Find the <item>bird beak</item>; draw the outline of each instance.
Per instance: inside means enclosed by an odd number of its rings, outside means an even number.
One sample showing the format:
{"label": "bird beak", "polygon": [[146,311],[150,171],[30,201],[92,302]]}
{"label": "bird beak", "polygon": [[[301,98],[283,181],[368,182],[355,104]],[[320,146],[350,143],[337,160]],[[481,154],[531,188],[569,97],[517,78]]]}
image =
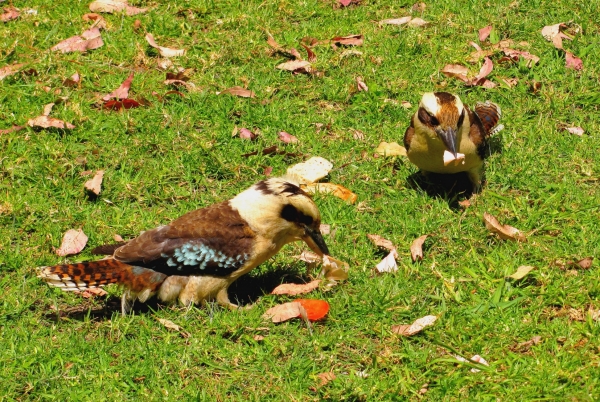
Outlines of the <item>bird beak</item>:
{"label": "bird beak", "polygon": [[447,128],[446,130],[440,129],[436,130],[437,135],[441,138],[448,151],[449,151],[453,154],[455,158],[457,157],[456,142],[456,131],[452,128]]}
{"label": "bird beak", "polygon": [[302,238],[312,250],[319,255],[329,255],[329,251],[327,246],[320,232],[316,231],[308,226],[305,226],[305,231],[306,235]]}

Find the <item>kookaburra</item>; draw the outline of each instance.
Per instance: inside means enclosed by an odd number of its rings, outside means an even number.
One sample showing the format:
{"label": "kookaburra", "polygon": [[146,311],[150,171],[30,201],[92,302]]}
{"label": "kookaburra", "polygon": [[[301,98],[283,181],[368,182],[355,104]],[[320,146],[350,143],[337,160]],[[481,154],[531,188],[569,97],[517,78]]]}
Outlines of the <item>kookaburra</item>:
{"label": "kookaburra", "polygon": [[302,240],[319,256],[330,254],[319,230],[321,219],[319,210],[309,195],[289,179],[273,178],[257,183],[230,200],[190,212],[168,224],[145,232],[125,244],[102,246],[97,249],[99,254],[112,254],[109,258],[96,261],[42,267],[38,268],[38,276],[50,284],[67,291],[82,290],[114,283],[122,285],[125,289],[122,299],[122,312],[126,314],[132,302],[137,299],[143,302],[153,295],[166,302],[179,300],[185,306],[212,300],[230,308],[239,308],[229,301],[227,290],[232,282],[275,255],[285,244]]}
{"label": "kookaburra", "polygon": [[458,96],[444,92],[424,93],[420,102],[418,110],[412,118],[411,122],[404,135],[404,143],[409,160],[426,173],[429,172],[447,174],[466,172],[473,186],[473,191],[477,192],[481,187],[483,164],[489,137],[495,132],[499,131],[501,127],[495,127],[501,116],[501,111],[499,106],[491,102],[477,103],[473,111],[463,104]]}

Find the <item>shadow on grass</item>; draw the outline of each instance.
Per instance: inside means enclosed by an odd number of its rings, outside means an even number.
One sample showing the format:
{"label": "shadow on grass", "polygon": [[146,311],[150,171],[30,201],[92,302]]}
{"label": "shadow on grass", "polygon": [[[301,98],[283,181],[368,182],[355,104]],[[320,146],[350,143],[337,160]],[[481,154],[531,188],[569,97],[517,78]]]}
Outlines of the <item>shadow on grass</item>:
{"label": "shadow on grass", "polygon": [[[291,266],[270,271],[260,275],[247,275],[243,276],[232,284],[229,289],[229,297],[232,302],[243,306],[254,303],[262,296],[271,293],[274,288],[282,283],[305,283],[311,280],[302,275],[295,267]],[[88,318],[92,320],[103,320],[110,319],[114,314],[121,314],[121,297],[112,296],[105,299],[103,305],[98,305],[92,301],[83,299],[80,305],[60,310],[53,310],[43,316],[47,319],[56,322],[62,319],[84,320]],[[137,314],[144,314],[162,309],[167,305],[154,297],[144,303],[138,302],[134,303],[130,313]]]}

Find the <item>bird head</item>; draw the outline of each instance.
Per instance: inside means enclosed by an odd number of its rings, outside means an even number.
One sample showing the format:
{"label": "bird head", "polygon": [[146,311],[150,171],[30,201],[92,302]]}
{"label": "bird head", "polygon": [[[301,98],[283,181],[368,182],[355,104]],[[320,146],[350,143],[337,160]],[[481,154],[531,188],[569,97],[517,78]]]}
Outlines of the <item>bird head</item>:
{"label": "bird head", "polygon": [[457,157],[457,133],[463,123],[466,112],[462,102],[459,97],[445,92],[437,92],[435,93],[425,93],[420,102],[417,116],[420,123],[434,133],[444,144],[447,150]]}
{"label": "bird head", "polygon": [[317,255],[330,254],[320,231],[321,215],[316,205],[310,196],[297,185],[293,180],[285,178],[272,178],[259,182],[240,194],[230,201],[231,205],[237,209],[240,214],[248,223],[253,230],[281,245],[300,240],[304,241]]}

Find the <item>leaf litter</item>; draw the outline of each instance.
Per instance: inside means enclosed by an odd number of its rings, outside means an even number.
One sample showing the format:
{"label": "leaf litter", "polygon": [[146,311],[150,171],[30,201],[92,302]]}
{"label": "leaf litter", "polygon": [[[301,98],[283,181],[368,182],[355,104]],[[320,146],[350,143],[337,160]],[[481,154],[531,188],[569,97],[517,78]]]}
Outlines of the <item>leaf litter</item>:
{"label": "leaf litter", "polygon": [[83,250],[87,243],[88,238],[85,234],[82,229],[70,229],[64,234],[60,248],[55,250],[55,253],[59,256],[64,256],[77,254]]}

